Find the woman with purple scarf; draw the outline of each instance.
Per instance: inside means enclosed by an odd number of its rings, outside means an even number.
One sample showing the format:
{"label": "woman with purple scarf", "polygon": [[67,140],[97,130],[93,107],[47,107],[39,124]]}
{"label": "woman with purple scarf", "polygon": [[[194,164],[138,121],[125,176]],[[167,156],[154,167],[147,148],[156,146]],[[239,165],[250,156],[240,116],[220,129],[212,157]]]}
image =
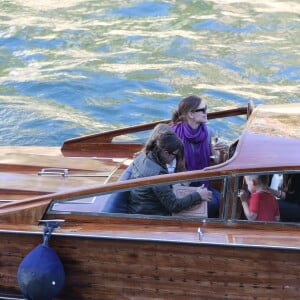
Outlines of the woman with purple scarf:
{"label": "woman with purple scarf", "polygon": [[[217,142],[213,145],[211,143],[211,138],[212,134],[206,124],[207,120],[207,106],[204,100],[197,96],[192,95],[182,99],[178,106],[178,109],[173,113],[172,120],[173,123],[172,128],[182,140],[184,144],[184,150],[186,169],[189,170],[198,170],[209,166],[210,162],[210,158],[213,154],[216,163],[220,163],[226,156],[228,152],[228,147],[225,143]],[[213,199],[209,202],[208,209],[208,217],[218,217],[219,209],[220,193],[209,186],[209,182],[204,183],[213,193]],[[203,183],[198,182],[194,185],[199,185]]]}

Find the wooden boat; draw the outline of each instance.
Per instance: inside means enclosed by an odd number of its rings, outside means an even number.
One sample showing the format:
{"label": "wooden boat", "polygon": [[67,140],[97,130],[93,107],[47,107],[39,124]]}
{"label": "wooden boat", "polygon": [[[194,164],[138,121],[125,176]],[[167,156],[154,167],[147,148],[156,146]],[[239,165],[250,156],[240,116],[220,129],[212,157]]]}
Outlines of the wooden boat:
{"label": "wooden boat", "polygon": [[[254,174],[300,173],[300,104],[291,104],[251,106],[219,112],[210,113],[209,118],[220,118],[236,115],[250,115],[233,155],[227,162],[202,170],[131,180],[119,181],[120,176],[131,162],[133,154],[141,149],[142,142],[124,141],[114,141],[118,137],[152,129],[157,122],[67,140],[61,148],[29,147],[0,147],[0,154],[0,201],[0,299],[23,298],[17,279],[18,269],[23,258],[46,239],[59,256],[65,271],[64,285],[56,299],[180,299],[184,297],[190,299],[298,299],[300,294],[300,238],[299,223],[275,222],[252,222],[242,219],[240,202],[237,196],[244,174]],[[200,180],[206,178],[221,191],[221,203],[219,217],[214,219],[196,216],[173,216],[169,217],[127,214],[106,209],[120,195],[124,202],[126,191],[142,185],[171,184]],[[42,231],[45,224],[47,229],[61,225],[49,234]]]}

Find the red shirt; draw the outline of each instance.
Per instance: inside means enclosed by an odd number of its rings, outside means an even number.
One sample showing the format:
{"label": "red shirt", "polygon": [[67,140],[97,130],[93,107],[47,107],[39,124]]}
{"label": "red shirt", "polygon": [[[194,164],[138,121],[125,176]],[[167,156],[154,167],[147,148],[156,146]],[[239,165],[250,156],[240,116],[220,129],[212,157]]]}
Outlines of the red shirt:
{"label": "red shirt", "polygon": [[257,214],[257,216],[256,220],[259,221],[276,221],[275,217],[279,217],[280,215],[278,203],[274,196],[270,193],[265,191],[261,191],[261,192],[252,193],[250,198],[249,205],[249,211]]}

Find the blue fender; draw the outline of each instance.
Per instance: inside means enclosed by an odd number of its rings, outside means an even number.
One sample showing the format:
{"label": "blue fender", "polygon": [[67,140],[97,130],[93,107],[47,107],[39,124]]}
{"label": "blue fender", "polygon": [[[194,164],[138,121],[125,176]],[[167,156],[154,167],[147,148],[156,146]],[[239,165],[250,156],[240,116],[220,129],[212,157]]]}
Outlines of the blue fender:
{"label": "blue fender", "polygon": [[59,257],[53,249],[43,244],[40,244],[25,256],[18,268],[17,277],[19,286],[24,296],[30,300],[50,300],[57,296],[63,287],[64,286],[65,276],[64,268]]}

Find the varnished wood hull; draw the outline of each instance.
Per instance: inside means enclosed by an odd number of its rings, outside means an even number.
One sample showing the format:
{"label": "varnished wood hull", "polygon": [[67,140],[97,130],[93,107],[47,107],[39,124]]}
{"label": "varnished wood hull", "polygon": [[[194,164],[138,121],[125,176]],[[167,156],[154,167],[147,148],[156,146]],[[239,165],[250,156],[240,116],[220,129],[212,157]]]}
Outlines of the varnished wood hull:
{"label": "varnished wood hull", "polygon": [[[195,299],[298,299],[300,292],[300,251],[296,250],[229,246],[140,240],[112,239],[56,235],[51,238],[51,244],[61,259],[66,273],[66,283],[58,299]],[[0,295],[20,295],[16,276],[18,267],[23,257],[31,250],[41,242],[41,235],[26,234],[2,233],[0,249],[1,254]]]}

